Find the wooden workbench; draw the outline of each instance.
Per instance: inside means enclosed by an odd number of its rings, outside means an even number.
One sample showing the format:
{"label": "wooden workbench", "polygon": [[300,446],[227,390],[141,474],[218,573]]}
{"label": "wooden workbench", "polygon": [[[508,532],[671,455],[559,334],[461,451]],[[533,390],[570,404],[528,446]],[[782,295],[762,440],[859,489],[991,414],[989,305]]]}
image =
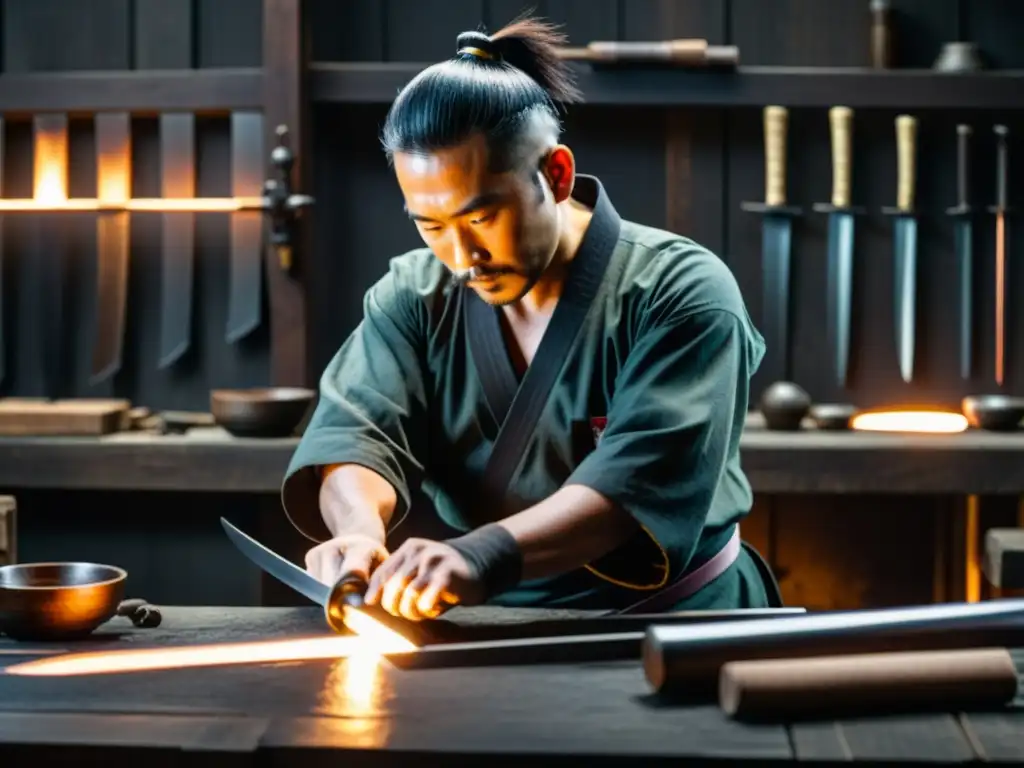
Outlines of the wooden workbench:
{"label": "wooden workbench", "polygon": [[[902,435],[806,430],[791,433],[767,431],[758,415],[751,415],[742,442],[741,462],[756,494],[849,493],[975,495],[993,494],[1024,495],[1024,430],[1007,434],[973,431],[952,435]],[[216,428],[203,428],[178,437],[126,432],[100,438],[0,438],[0,488],[21,489],[174,491],[257,493],[278,493],[283,474],[297,443],[297,439],[237,439]]]}
{"label": "wooden workbench", "polygon": [[[525,759],[546,766],[583,760],[589,765],[628,764],[694,765],[709,759],[754,766],[770,761],[810,761],[817,764],[912,761],[921,764],[979,761],[1010,763],[1024,761],[1024,701],[1003,714],[947,714],[791,725],[741,725],[728,720],[714,705],[664,706],[652,701],[638,662],[546,666],[403,670],[382,667],[372,685],[354,684],[345,662],[309,662],[171,670],[99,677],[33,678],[0,675],[0,765],[39,764],[64,755],[72,766],[102,760],[104,765],[222,765],[241,766],[434,765],[521,764]],[[239,641],[325,634],[318,609],[164,608],[164,624],[157,630],[136,629],[120,618],[101,630],[113,640],[90,644],[104,648]],[[0,667],[24,659],[12,653],[26,648],[0,638]],[[489,619],[485,608],[453,619],[472,623]]]}

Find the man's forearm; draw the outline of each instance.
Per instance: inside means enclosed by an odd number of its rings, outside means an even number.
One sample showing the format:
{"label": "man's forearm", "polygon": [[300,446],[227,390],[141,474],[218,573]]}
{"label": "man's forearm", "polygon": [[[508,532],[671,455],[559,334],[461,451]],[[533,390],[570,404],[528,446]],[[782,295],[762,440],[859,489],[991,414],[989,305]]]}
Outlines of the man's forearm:
{"label": "man's forearm", "polygon": [[321,514],[327,527],[334,536],[350,534],[362,534],[384,543],[387,528],[397,504],[397,495],[392,485],[377,473],[360,465],[347,464],[327,468],[319,495]]}
{"label": "man's forearm", "polygon": [[638,529],[637,523],[626,513],[605,497],[589,488],[577,485],[564,487],[543,501],[500,522],[517,541],[523,558],[522,580],[549,577],[570,571],[588,564],[607,554],[630,539]]}

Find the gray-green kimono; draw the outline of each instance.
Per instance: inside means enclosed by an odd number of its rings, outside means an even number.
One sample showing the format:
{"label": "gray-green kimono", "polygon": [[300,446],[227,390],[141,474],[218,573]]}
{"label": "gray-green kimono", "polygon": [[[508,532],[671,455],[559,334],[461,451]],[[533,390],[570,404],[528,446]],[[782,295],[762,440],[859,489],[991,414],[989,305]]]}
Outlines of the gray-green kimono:
{"label": "gray-green kimono", "polygon": [[[447,537],[525,509],[569,484],[585,485],[615,502],[635,518],[641,530],[632,541],[597,562],[557,577],[521,583],[518,589],[493,598],[492,604],[622,609],[666,587],[722,550],[751,506],[752,494],[739,462],[739,445],[748,403],[749,380],[764,354],[764,343],[748,316],[734,277],[719,258],[686,238],[621,220],[595,177],[580,176],[573,196],[595,211],[537,354],[520,382],[505,346],[498,313],[467,288],[452,286],[449,272],[429,249],[418,249],[391,260],[389,272],[366,293],[363,320],[327,367],[320,383],[320,401],[288,470],[283,489],[284,508],[296,527],[315,542],[330,537],[316,504],[322,466],[351,462],[375,470],[395,487],[399,501],[388,534],[389,550],[410,536]],[[765,586],[754,560],[744,551],[726,572],[674,608],[683,609],[758,607],[766,604]],[[493,467],[485,471],[502,424],[506,433],[527,426],[523,450],[508,452],[515,439],[503,435],[505,480],[495,485]],[[555,381],[549,395],[539,385],[547,368]]]}

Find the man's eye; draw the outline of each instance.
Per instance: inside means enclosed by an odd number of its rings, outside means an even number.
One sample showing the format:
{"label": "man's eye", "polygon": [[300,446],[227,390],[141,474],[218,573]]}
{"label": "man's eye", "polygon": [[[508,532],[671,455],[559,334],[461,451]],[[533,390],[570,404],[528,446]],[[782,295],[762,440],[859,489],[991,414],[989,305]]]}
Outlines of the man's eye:
{"label": "man's eye", "polygon": [[494,213],[489,213],[484,215],[480,216],[475,219],[473,219],[471,223],[475,225],[480,224],[486,223],[494,219]]}

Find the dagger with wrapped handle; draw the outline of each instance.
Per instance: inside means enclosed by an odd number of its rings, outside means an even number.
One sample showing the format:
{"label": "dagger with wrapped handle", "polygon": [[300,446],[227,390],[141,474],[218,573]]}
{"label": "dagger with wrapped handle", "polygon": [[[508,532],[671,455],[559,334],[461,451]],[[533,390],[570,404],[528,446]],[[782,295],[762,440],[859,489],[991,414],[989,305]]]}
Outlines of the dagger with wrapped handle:
{"label": "dagger with wrapped handle", "polygon": [[789,374],[789,296],[792,219],[800,214],[799,208],[787,205],[786,174],[786,144],[788,124],[788,110],[781,106],[766,106],[763,112],[765,151],[765,202],[744,202],[741,207],[744,211],[763,214],[762,235],[763,303],[762,324],[769,354],[766,367],[774,381],[787,379]]}
{"label": "dagger with wrapped handle", "polygon": [[908,384],[913,378],[915,347],[916,319],[917,237],[917,224],[915,204],[916,146],[917,119],[909,115],[899,115],[895,122],[897,142],[897,162],[898,178],[896,207],[885,208],[883,212],[894,217],[893,233],[894,237],[894,287],[895,343],[901,376]]}
{"label": "dagger with wrapped handle", "polygon": [[1005,366],[1006,276],[1006,251],[1007,243],[1006,220],[1008,209],[1007,182],[1008,158],[1007,144],[1008,128],[1004,125],[995,125],[994,130],[997,140],[996,205],[991,208],[996,218],[995,243],[995,378],[997,385],[1002,385],[1004,381]]}
{"label": "dagger with wrapped handle", "polygon": [[969,144],[972,131],[970,125],[960,124],[957,128],[957,204],[946,212],[954,218],[954,246],[959,272],[960,298],[959,357],[960,371],[962,379],[970,379],[973,366],[973,235],[973,209],[968,201],[970,181],[969,172]]}
{"label": "dagger with wrapped handle", "polygon": [[815,204],[814,210],[829,214],[827,256],[827,292],[829,307],[826,326],[828,343],[834,357],[836,381],[840,387],[846,387],[850,341],[853,261],[854,255],[854,217],[863,211],[851,205],[852,121],[854,112],[844,105],[830,108],[829,114],[832,154],[833,182],[831,202]]}

